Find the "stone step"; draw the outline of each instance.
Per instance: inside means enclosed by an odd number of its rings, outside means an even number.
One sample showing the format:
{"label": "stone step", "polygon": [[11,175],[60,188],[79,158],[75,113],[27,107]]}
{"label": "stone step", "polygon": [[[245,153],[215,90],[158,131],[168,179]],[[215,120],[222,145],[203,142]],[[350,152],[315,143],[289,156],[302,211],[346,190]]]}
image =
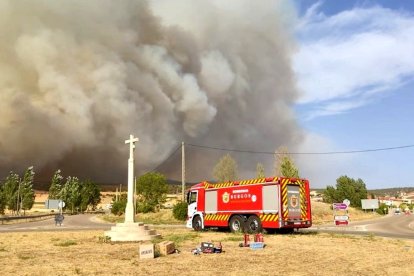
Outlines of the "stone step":
{"label": "stone step", "polygon": [[111,241],[144,241],[151,240],[155,238],[161,236],[154,231],[156,230],[152,230],[147,226],[142,223],[119,223],[112,227],[111,226],[111,230],[105,232],[105,236],[109,236],[111,239]]}

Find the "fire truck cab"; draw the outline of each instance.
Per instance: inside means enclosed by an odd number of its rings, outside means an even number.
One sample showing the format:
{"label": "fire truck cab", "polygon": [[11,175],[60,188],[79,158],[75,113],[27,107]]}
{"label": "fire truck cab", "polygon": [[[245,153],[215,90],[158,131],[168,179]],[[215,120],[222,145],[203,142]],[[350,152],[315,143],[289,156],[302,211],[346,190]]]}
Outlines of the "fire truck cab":
{"label": "fire truck cab", "polygon": [[256,233],[261,232],[264,228],[269,232],[290,232],[296,229],[309,227],[312,226],[309,186],[309,181],[305,179],[301,179],[278,177],[271,177],[214,184],[206,182],[199,183],[190,188],[187,194],[188,212],[187,227],[192,228],[197,231],[210,227],[229,228],[234,232],[239,231],[243,232]]}

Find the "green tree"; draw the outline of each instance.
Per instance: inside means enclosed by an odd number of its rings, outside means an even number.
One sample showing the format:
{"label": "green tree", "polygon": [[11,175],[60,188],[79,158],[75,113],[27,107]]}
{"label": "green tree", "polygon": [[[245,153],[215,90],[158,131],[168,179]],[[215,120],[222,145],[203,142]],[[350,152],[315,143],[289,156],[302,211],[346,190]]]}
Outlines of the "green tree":
{"label": "green tree", "polygon": [[295,164],[293,159],[289,156],[288,151],[286,147],[279,147],[279,148],[275,154],[276,164],[276,175],[291,178],[299,178],[299,173],[298,169]]}
{"label": "green tree", "polygon": [[258,163],[256,167],[256,174],[257,178],[264,178],[265,176],[265,170],[263,164],[259,163]]}
{"label": "green tree", "polygon": [[20,203],[19,190],[19,186],[20,182],[19,180],[19,176],[11,171],[7,177],[4,183],[3,192],[5,200],[5,204],[9,210],[12,210],[13,212],[17,212],[18,208],[18,197],[19,197],[19,201]]}
{"label": "green tree", "polygon": [[98,185],[90,180],[85,180],[81,185],[81,203],[80,205],[81,211],[85,210],[90,206],[93,210],[96,209],[97,204],[101,202],[100,191],[100,189]]}
{"label": "green tree", "polygon": [[4,214],[4,213],[6,206],[6,199],[4,193],[4,187],[3,183],[0,183],[0,214]]}
{"label": "green tree", "polygon": [[59,196],[58,196],[62,188],[62,182],[63,178],[60,170],[57,170],[54,174],[51,181],[51,185],[50,185],[48,198],[51,199],[59,199]]}
{"label": "green tree", "polygon": [[34,202],[35,198],[35,193],[33,187],[34,176],[35,174],[33,169],[33,165],[26,170],[23,179],[20,184],[20,191],[21,207],[24,211],[29,210],[33,207]]}
{"label": "green tree", "polygon": [[235,160],[228,154],[225,154],[219,161],[214,168],[213,173],[213,175],[217,181],[222,182],[232,181],[237,179],[237,164]]}
{"label": "green tree", "polygon": [[408,205],[405,203],[403,203],[399,205],[400,210],[403,212],[404,212],[407,207],[408,209]]}
{"label": "green tree", "polygon": [[65,202],[66,208],[69,207],[71,208],[71,212],[74,213],[75,209],[80,206],[81,202],[81,187],[78,178],[69,176],[70,177],[67,177],[66,181],[58,196]]}
{"label": "green tree", "polygon": [[160,208],[161,204],[166,201],[166,195],[168,191],[168,187],[167,182],[165,176],[159,173],[151,172],[145,174],[138,178],[136,184],[138,197],[137,202],[137,208],[139,212],[153,212]]}
{"label": "green tree", "polygon": [[328,186],[324,193],[324,201],[330,203],[341,202],[345,199],[350,200],[350,205],[353,207],[361,207],[361,199],[367,199],[367,191],[365,183],[360,179],[355,180],[347,176],[342,176],[337,179],[336,189],[332,186]]}

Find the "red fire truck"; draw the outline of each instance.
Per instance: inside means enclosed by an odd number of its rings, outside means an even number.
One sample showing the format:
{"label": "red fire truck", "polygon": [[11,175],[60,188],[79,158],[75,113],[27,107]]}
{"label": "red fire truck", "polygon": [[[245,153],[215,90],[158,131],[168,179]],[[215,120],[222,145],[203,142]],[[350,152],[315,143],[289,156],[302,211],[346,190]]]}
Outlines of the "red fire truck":
{"label": "red fire truck", "polygon": [[265,178],[230,182],[214,184],[206,182],[199,183],[191,187],[187,195],[188,209],[188,218],[186,226],[197,231],[211,227],[230,228],[232,232],[239,231],[253,233],[257,233],[265,229],[269,232],[291,232],[296,228],[306,228],[312,226],[310,200],[309,181],[305,179],[288,178],[280,177]]}

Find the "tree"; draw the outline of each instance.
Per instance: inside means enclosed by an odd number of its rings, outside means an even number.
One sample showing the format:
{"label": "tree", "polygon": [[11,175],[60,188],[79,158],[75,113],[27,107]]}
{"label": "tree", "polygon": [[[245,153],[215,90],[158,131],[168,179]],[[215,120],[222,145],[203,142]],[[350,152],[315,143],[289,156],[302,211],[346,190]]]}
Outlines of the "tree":
{"label": "tree", "polygon": [[263,164],[259,163],[258,163],[256,167],[256,174],[257,178],[264,178],[265,176],[265,172]]}
{"label": "tree", "polygon": [[0,214],[4,214],[4,211],[6,207],[6,199],[4,193],[4,187],[3,183],[0,183]]}
{"label": "tree", "polygon": [[11,210],[14,212],[18,210],[18,205],[19,205],[18,201],[19,185],[19,176],[11,171],[7,177],[4,183],[3,192],[5,199],[5,204],[9,210]]}
{"label": "tree", "polygon": [[48,198],[51,199],[59,199],[59,196],[58,196],[62,188],[62,182],[63,178],[60,170],[57,170],[54,174],[51,181],[51,185],[50,185]]}
{"label": "tree", "polygon": [[71,208],[71,212],[74,213],[75,209],[76,208],[80,206],[81,202],[81,189],[80,185],[79,180],[77,177],[73,177],[69,176],[70,177],[67,177],[66,181],[58,196],[65,202],[66,206]]}
{"label": "tree", "polygon": [[333,186],[328,186],[324,193],[324,201],[330,203],[341,202],[345,199],[350,200],[350,205],[353,207],[361,207],[361,199],[367,199],[367,191],[365,183],[360,179],[355,180],[346,176],[342,176],[337,179],[336,190]]}
{"label": "tree", "polygon": [[100,193],[100,189],[98,185],[90,180],[85,180],[81,185],[81,202],[80,206],[81,210],[85,210],[90,206],[94,209],[96,208],[97,204],[101,202]]}
{"label": "tree", "polygon": [[24,211],[29,210],[33,207],[34,202],[35,198],[35,193],[33,187],[34,176],[35,174],[33,169],[33,165],[26,170],[23,179],[20,184],[20,191],[21,207]]}
{"label": "tree", "polygon": [[298,169],[295,164],[292,158],[289,156],[288,151],[286,147],[279,147],[279,148],[275,154],[276,164],[276,175],[285,177],[294,178],[299,178],[299,174]]}
{"label": "tree", "polygon": [[225,154],[219,161],[214,168],[213,173],[214,177],[220,182],[224,182],[231,181],[237,179],[237,164],[235,160],[228,154]]}
{"label": "tree", "polygon": [[162,203],[166,202],[166,195],[168,191],[168,187],[167,182],[165,176],[159,173],[151,172],[145,174],[138,178],[136,184],[138,197],[137,202],[137,207],[139,212],[153,212],[157,209],[159,209]]}

